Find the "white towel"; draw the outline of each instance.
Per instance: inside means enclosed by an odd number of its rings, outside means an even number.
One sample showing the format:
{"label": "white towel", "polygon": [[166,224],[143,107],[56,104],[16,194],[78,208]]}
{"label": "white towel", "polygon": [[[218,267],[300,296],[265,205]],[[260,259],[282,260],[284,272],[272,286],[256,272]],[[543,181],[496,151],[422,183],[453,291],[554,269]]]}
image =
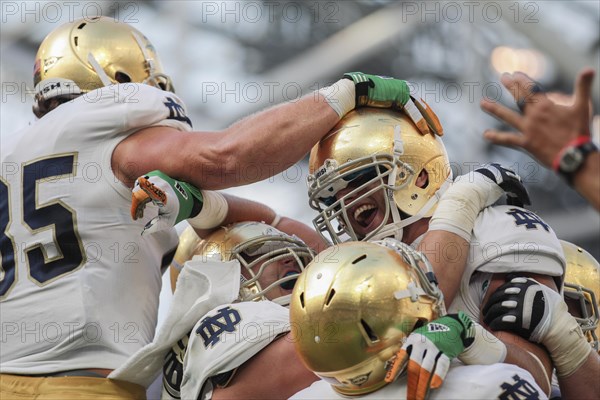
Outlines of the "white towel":
{"label": "white towel", "polygon": [[196,255],[192,260],[187,262],[179,276],[169,311],[164,322],[155,336],[153,341],[142,348],[132,356],[120,367],[112,372],[107,378],[122,380],[135,383],[147,387],[154,381],[161,371],[165,356],[171,347],[186,334],[190,332],[199,319],[212,309],[221,304],[230,303],[238,297],[240,282],[240,266],[238,261],[221,262]]}

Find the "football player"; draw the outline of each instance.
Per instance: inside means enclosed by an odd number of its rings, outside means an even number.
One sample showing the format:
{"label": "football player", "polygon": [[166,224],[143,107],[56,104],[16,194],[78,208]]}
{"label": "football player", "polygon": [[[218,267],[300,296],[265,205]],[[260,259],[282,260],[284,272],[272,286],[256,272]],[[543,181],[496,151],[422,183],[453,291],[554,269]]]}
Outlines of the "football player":
{"label": "football player", "polygon": [[[491,206],[499,197],[489,196],[495,186],[507,191],[509,204],[528,203],[528,198],[519,177],[511,171],[493,164],[461,176],[452,183],[450,163],[440,135],[433,132],[422,134],[405,112],[365,109],[347,114],[311,151],[309,185],[310,205],[320,213],[313,221],[317,230],[338,244],[348,240],[373,240],[392,237],[414,246],[426,254],[434,267],[449,312],[465,311],[474,321],[480,321],[480,309],[485,296],[504,283],[506,273],[531,274],[541,282],[554,288],[561,283],[565,262],[559,242],[553,230],[537,215],[516,205]],[[513,334],[503,332],[497,334],[506,345],[507,352],[499,352],[496,361],[514,362],[531,372],[540,386],[549,393],[551,367],[549,357],[542,349]],[[433,363],[420,352],[413,351],[412,358],[430,373]]]}
{"label": "football player", "polygon": [[[426,390],[430,381],[427,377],[438,376],[442,380],[447,368],[450,354],[454,357],[459,354],[466,362],[488,364],[505,358],[506,347],[503,343],[494,338],[484,337],[483,330],[478,324],[475,332],[480,333],[474,338],[477,345],[469,346],[469,351],[462,352],[464,345],[458,342],[450,344],[452,352],[438,356],[440,346],[447,347],[449,343],[442,343],[438,340],[431,340],[426,343],[413,343],[414,346],[426,347],[431,361],[430,369],[422,373],[415,371],[418,375],[422,375],[422,379],[412,379],[409,386],[411,393]],[[172,193],[176,187],[185,184],[172,179],[158,171],[153,171],[152,176],[139,177],[141,184],[134,189],[133,204],[139,204],[142,208],[149,200],[160,206],[164,199],[171,198],[175,199],[162,206],[164,210],[157,218],[156,226],[168,226],[172,221],[171,217],[175,212],[179,197],[166,193]],[[473,191],[483,199],[470,207],[478,210],[488,203],[493,203],[507,188],[510,194],[514,195],[519,192],[517,182],[506,179],[504,183],[513,183],[512,187],[489,180],[475,179],[475,181],[463,180],[461,187]],[[191,254],[191,250],[198,239],[186,233],[181,241],[187,244],[179,248],[175,258],[180,265]],[[301,232],[303,239],[322,246],[315,237],[316,233],[312,230],[307,231],[300,226],[294,226],[286,233]],[[443,196],[440,201],[441,208],[454,206],[454,200],[449,196]],[[229,207],[229,213],[234,213],[235,207]],[[414,351],[411,355],[414,359],[419,352]],[[411,336],[408,340],[418,340],[416,336]],[[411,365],[420,365],[413,361]],[[478,173],[474,178],[480,174],[483,178],[483,173]],[[160,175],[162,179],[154,179]],[[459,328],[464,330],[464,326],[458,326]],[[510,360],[510,352],[506,358]],[[142,198],[146,199],[143,201],[137,201]],[[423,364],[423,360],[418,360]],[[412,367],[409,372],[413,371]]]}
{"label": "football player", "polygon": [[[378,243],[360,242],[344,243],[326,250],[300,276],[292,295],[290,314],[294,342],[302,360],[321,380],[293,396],[292,399],[343,399],[349,396],[365,398],[388,399],[407,398],[407,377],[394,369],[397,359],[403,358],[403,342],[417,331],[421,332],[422,338],[444,335],[450,325],[470,319],[462,313],[444,316],[444,306],[441,292],[431,280],[432,274],[426,275],[419,264],[427,259],[408,246],[392,245],[386,240]],[[490,399],[517,398],[540,399],[547,398],[529,372],[513,365],[503,364],[469,366],[453,363],[442,386],[437,390],[420,394],[420,398],[443,399]],[[328,258],[336,258],[336,263],[327,262]]]}
{"label": "football player", "polygon": [[165,358],[163,373],[163,398],[200,398],[204,399],[235,398],[286,398],[318,379],[301,364],[296,355],[288,335],[289,328],[288,305],[293,287],[299,274],[312,259],[314,254],[311,249],[296,237],[285,234],[273,227],[260,222],[243,222],[221,228],[199,241],[192,252],[192,259],[186,263],[184,269],[208,263],[218,263],[223,268],[237,268],[240,280],[238,299],[227,304],[221,304],[196,321],[190,321],[193,329],[171,349]]}
{"label": "football player", "polygon": [[[411,107],[407,82],[354,73],[318,92],[252,115],[219,132],[194,131],[184,103],[174,92],[172,79],[164,72],[154,47],[141,32],[129,25],[109,18],[99,17],[72,21],[53,30],[42,42],[35,57],[34,73],[35,95],[33,110],[38,120],[20,131],[2,136],[0,195],[0,238],[1,260],[0,289],[0,322],[4,334],[0,363],[0,390],[7,395],[65,395],[69,390],[99,397],[140,398],[144,388],[103,378],[151,340],[155,329],[162,268],[168,265],[178,241],[174,230],[151,231],[140,237],[139,228],[152,221],[154,215],[135,215],[140,221],[129,220],[130,190],[139,174],[157,169],[206,189],[219,189],[266,178],[297,162],[341,117],[356,106]],[[192,190],[184,185],[176,188],[183,201],[174,219],[194,218],[191,223],[202,230],[222,225],[227,199],[215,192]],[[269,165],[251,176],[236,172],[255,165]]]}

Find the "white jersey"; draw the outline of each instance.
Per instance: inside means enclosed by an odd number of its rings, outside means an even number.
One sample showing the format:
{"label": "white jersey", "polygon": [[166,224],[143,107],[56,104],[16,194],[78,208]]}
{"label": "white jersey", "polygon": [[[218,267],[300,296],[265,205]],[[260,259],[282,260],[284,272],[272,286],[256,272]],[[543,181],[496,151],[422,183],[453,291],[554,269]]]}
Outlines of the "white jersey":
{"label": "white jersey", "polygon": [[270,301],[257,301],[226,304],[214,308],[196,323],[189,337],[183,338],[175,349],[167,355],[163,372],[163,399],[197,399],[202,392],[201,399],[210,398],[212,394],[212,382],[208,379],[224,374],[231,378],[231,372],[259,352],[280,335],[290,330],[288,309]]}
{"label": "white jersey", "polygon": [[[453,399],[471,399],[476,400],[487,399],[510,400],[525,399],[530,400],[547,399],[546,395],[536,383],[530,373],[525,370],[510,364],[475,365],[469,366],[454,363],[450,368],[444,382],[440,388],[431,390],[428,398],[432,400],[438,399],[442,400]],[[332,389],[331,385],[321,379],[309,387],[295,394],[291,399],[298,400],[302,399],[307,400],[348,399]],[[406,399],[407,388],[406,377],[402,377],[377,391],[357,398],[372,399]]]}
{"label": "white jersey", "polygon": [[[520,272],[535,273],[556,277],[563,277],[566,264],[561,245],[552,228],[533,212],[517,207],[503,205],[485,208],[479,215],[475,224],[465,271],[461,279],[459,291],[449,308],[448,313],[455,313],[462,310],[475,320],[479,320],[481,305],[493,274]],[[559,286],[563,279],[559,278]]]}
{"label": "white jersey", "polygon": [[181,130],[192,130],[183,105],[175,95],[146,85],[129,83],[98,89],[60,106],[26,128],[10,135],[2,135],[0,195],[0,238],[2,261],[0,272],[0,322],[2,327],[0,373],[39,374],[85,368],[116,368],[129,356],[152,339],[155,329],[162,268],[168,266],[177,244],[177,235],[173,229],[141,237],[142,228],[156,212],[151,205],[142,220],[133,221],[130,216],[131,191],[116,178],[111,169],[111,156],[117,144],[139,129],[152,126],[168,126]]}

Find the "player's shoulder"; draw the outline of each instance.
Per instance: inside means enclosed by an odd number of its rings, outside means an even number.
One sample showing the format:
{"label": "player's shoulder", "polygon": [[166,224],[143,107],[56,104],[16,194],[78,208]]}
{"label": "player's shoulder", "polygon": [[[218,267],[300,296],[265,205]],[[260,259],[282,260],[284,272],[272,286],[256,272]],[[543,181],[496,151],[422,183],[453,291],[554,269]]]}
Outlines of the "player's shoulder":
{"label": "player's shoulder", "polygon": [[548,232],[551,230],[550,225],[543,220],[539,215],[532,211],[521,207],[505,205],[498,205],[485,208],[478,216],[476,220],[476,226],[480,227],[484,225],[488,225],[494,223],[501,223],[511,225],[517,228],[521,227],[525,229],[542,229]]}
{"label": "player's shoulder", "polygon": [[477,217],[473,230],[473,238],[483,242],[492,241],[496,243],[509,242],[532,242],[544,243],[550,241],[553,248],[558,242],[555,232],[547,222],[535,212],[519,207],[514,206],[500,205],[485,208]]}
{"label": "player's shoulder", "polygon": [[122,124],[124,130],[137,129],[153,126],[170,126],[180,130],[191,130],[192,124],[183,101],[174,93],[165,91],[155,87],[138,83],[124,83],[122,84],[106,86],[82,95],[73,102],[73,106],[79,108],[82,113],[88,112],[91,118],[97,120],[100,125],[104,121],[114,121],[117,125]]}
{"label": "player's shoulder", "polygon": [[556,233],[546,221],[534,212],[520,207],[503,205],[485,208],[479,215],[474,226],[471,244],[471,253],[472,265],[482,271],[499,273],[520,270],[524,272],[541,273],[546,275],[557,276],[563,273],[565,264],[563,252]]}

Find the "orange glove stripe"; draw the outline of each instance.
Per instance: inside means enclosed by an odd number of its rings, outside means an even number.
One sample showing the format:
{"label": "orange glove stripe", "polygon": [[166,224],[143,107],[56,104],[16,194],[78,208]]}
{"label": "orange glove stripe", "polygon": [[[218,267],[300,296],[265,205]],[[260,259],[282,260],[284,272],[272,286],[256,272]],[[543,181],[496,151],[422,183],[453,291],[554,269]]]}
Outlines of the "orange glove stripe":
{"label": "orange glove stripe", "polygon": [[405,365],[407,360],[409,356],[407,352],[403,349],[400,349],[396,354],[393,360],[386,373],[385,382],[390,383],[395,381]]}
{"label": "orange glove stripe", "polygon": [[429,391],[429,386],[432,376],[432,372],[422,368],[421,369],[419,378],[419,382],[416,389],[416,400],[425,400]]}
{"label": "orange glove stripe", "polygon": [[136,220],[143,217],[145,206],[151,200],[147,193],[142,190],[132,193],[131,211],[130,211],[132,219]]}
{"label": "orange glove stripe", "polygon": [[432,389],[436,389],[440,387],[442,385],[443,381],[443,380],[439,375],[435,374],[433,375],[430,385],[431,390]]}
{"label": "orange glove stripe", "polygon": [[138,180],[140,188],[146,192],[147,192],[154,202],[159,202],[163,205],[167,205],[167,194],[148,180],[142,177],[141,176]]}
{"label": "orange glove stripe", "polygon": [[421,366],[419,363],[409,359],[407,370],[408,369],[407,395],[407,400],[415,400],[417,399],[419,383],[420,379]]}

